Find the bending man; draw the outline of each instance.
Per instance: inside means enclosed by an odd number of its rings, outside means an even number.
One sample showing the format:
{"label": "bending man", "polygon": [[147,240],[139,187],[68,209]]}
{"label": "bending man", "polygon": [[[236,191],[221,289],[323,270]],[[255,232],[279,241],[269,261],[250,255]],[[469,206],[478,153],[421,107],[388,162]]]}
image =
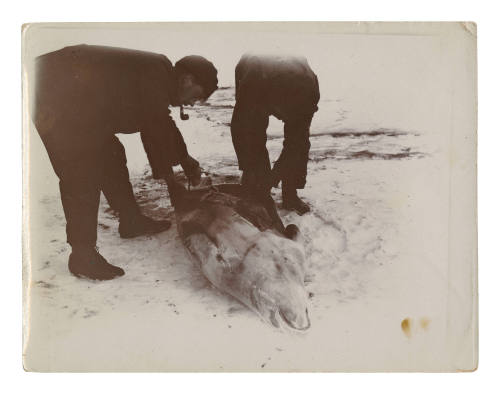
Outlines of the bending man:
{"label": "bending man", "polygon": [[110,279],[125,274],[122,269],[108,263],[96,250],[98,209],[101,190],[111,206],[119,213],[119,232],[121,237],[127,238],[164,231],[170,227],[170,221],[155,221],[141,214],[133,193],[126,164],[125,150],[115,134],[139,132],[155,179],[165,179],[169,188],[174,186],[172,166],[180,164],[192,182],[197,183],[201,174],[197,160],[189,156],[183,138],[170,115],[169,106],[192,105],[195,101],[208,98],[217,87],[217,72],[212,63],[199,56],[188,56],[180,60],[173,66],[165,56],[153,53],[117,48],[85,45],[76,45],[43,55],[36,59],[36,81],[33,120],[47,151],[55,172],[60,180],[60,193],[66,220],[67,241],[72,247],[68,265],[71,272],[76,276],[102,280]]}
{"label": "bending man", "polygon": [[[303,189],[306,182],[308,155],[310,146],[309,137],[309,129],[312,118],[318,108],[319,94],[318,80],[305,58],[285,56],[262,56],[245,54],[239,62],[235,70],[236,102],[231,123],[232,138],[239,164],[239,168],[243,171],[242,184],[259,195],[269,195],[271,187],[277,187],[281,180],[282,184],[283,208],[293,210],[301,214],[309,212],[309,206],[298,197],[296,189]],[[270,114],[284,122],[284,138],[283,149],[279,158],[271,169],[266,143],[267,138],[266,133]]]}

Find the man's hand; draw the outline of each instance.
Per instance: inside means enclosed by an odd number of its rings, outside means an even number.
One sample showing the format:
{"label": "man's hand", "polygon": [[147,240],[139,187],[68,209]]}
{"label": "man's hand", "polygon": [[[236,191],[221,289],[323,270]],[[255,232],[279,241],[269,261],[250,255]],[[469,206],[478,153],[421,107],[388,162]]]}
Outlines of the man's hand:
{"label": "man's hand", "polygon": [[201,178],[201,169],[197,160],[188,155],[186,159],[185,159],[180,163],[183,169],[186,176],[193,186],[197,186],[200,182]]}

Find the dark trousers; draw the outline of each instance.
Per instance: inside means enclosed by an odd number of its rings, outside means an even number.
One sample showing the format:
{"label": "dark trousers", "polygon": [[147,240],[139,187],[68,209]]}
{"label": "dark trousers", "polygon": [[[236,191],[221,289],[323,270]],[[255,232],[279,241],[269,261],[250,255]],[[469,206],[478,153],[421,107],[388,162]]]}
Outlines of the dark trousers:
{"label": "dark trousers", "polygon": [[247,177],[252,178],[255,187],[265,190],[271,188],[271,167],[268,152],[266,146],[267,137],[266,132],[269,121],[269,116],[257,108],[250,110],[241,105],[237,102],[233,111],[231,123],[231,132],[233,145],[236,153],[239,165],[239,169],[243,171],[243,178]]}
{"label": "dark trousers", "polygon": [[272,171],[272,182],[275,187],[281,180],[283,188],[298,189],[303,189],[306,183],[307,171],[307,165],[309,158],[310,143],[309,138],[309,132],[312,119],[312,115],[308,115],[291,121],[286,121],[284,127],[284,135],[283,148],[278,160],[274,163]]}
{"label": "dark trousers", "polygon": [[95,246],[97,239],[97,223],[100,192],[103,192],[111,207],[119,213],[121,218],[127,215],[135,215],[140,213],[129,179],[129,174],[126,164],[125,149],[116,136],[107,137],[102,141],[80,145],[75,144],[75,139],[59,135],[58,139],[40,133],[55,172],[59,178],[60,191],[66,222],[67,242],[73,246]]}
{"label": "dark trousers", "polygon": [[257,109],[249,110],[236,102],[231,123],[231,131],[233,143],[238,160],[240,170],[242,170],[245,177],[245,172],[252,173],[258,178],[262,188],[265,189],[278,184],[281,180],[288,188],[301,189],[305,187],[310,146],[309,137],[309,130],[313,114],[301,116],[284,121],[284,136],[283,149],[271,172],[269,157],[266,145],[267,137],[266,132],[269,120],[269,116]]}

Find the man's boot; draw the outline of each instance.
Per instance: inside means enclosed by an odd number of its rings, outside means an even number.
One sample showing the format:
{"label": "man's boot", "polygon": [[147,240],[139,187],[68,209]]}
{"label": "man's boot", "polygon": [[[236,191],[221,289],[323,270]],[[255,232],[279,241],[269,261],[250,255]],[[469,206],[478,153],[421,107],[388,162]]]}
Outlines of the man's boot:
{"label": "man's boot", "polygon": [[88,246],[84,247],[73,247],[73,250],[69,257],[68,266],[70,272],[74,275],[80,278],[86,278],[94,280],[109,280],[121,276],[125,274],[124,270],[119,267],[109,264],[105,258],[98,252],[97,248]]}
{"label": "man's boot", "polygon": [[307,204],[298,197],[297,192],[295,188],[289,188],[284,186],[282,190],[283,207],[284,209],[296,211],[300,216],[310,211],[309,205]]}
{"label": "man's boot", "polygon": [[121,238],[132,238],[143,235],[150,235],[154,234],[168,230],[171,226],[171,222],[168,220],[154,220],[141,214],[137,214],[130,216],[125,216],[121,215],[120,219],[119,228],[119,233]]}

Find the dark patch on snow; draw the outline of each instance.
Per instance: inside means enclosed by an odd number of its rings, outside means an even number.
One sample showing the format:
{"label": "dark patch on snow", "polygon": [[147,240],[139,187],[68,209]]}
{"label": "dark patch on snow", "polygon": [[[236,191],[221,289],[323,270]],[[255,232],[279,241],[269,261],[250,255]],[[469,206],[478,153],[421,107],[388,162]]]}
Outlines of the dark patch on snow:
{"label": "dark patch on snow", "polygon": [[42,270],[50,267],[50,263],[49,261],[45,261],[42,265],[43,266],[39,269]]}
{"label": "dark patch on snow", "polygon": [[[309,138],[314,138],[326,136],[330,136],[333,138],[342,138],[346,137],[351,138],[374,137],[382,136],[389,137],[396,137],[410,135],[417,136],[420,134],[401,131],[401,130],[385,128],[381,128],[377,129],[364,131],[359,131],[352,129],[339,130],[335,131],[317,132],[319,133],[312,132]],[[279,134],[280,135],[268,136],[267,140],[282,139],[283,135]]]}
{"label": "dark patch on snow", "polygon": [[233,109],[234,107],[234,105],[228,104],[217,104],[205,103],[203,104],[199,104],[199,106],[208,107],[210,107],[210,109]]}
{"label": "dark patch on snow", "polygon": [[110,207],[109,207],[105,209],[104,212],[109,214],[113,216],[117,216],[117,212]]}
{"label": "dark patch on snow", "polygon": [[38,280],[40,281],[35,282],[36,285],[40,287],[48,289],[52,289],[58,286],[55,285],[47,282],[46,282],[42,280]]}
{"label": "dark patch on snow", "polygon": [[87,319],[88,318],[95,316],[98,314],[98,311],[94,310],[92,310],[85,308],[83,318]]}
{"label": "dark patch on snow", "polygon": [[406,148],[405,150],[394,153],[375,152],[368,150],[364,150],[352,152],[334,149],[331,149],[311,154],[310,161],[317,163],[327,159],[340,160],[396,160],[417,158],[418,159],[427,156],[421,152],[413,152]]}

